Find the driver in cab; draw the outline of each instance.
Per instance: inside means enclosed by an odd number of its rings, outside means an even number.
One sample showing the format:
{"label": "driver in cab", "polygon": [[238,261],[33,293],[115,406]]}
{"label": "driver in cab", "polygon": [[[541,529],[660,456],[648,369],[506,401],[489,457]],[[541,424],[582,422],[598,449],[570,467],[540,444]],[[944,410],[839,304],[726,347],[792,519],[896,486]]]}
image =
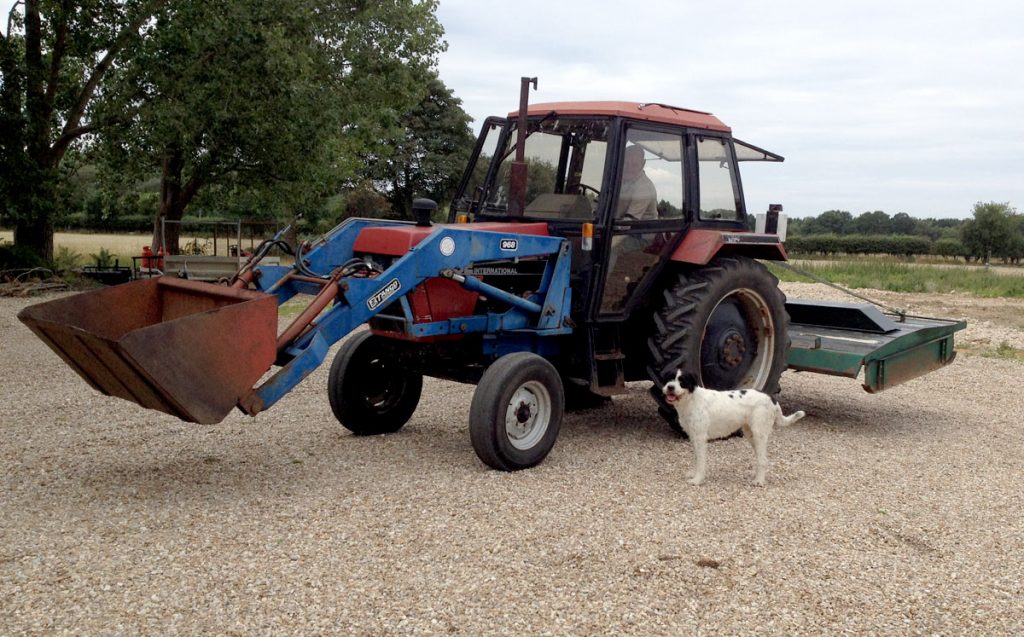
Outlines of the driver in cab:
{"label": "driver in cab", "polygon": [[646,162],[643,149],[637,145],[632,145],[625,148],[622,180],[615,217],[617,219],[644,220],[658,219],[656,188],[653,183],[643,170]]}

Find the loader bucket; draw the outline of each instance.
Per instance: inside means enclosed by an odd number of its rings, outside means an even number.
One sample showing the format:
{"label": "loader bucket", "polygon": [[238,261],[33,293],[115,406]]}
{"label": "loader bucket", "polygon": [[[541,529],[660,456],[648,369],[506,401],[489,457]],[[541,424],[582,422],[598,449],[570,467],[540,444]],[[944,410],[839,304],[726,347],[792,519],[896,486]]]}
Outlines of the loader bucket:
{"label": "loader bucket", "polygon": [[186,421],[205,424],[219,423],[270,367],[276,357],[277,303],[273,295],[164,276],[105,288],[31,306],[17,316],[39,337],[95,389],[177,417]]}

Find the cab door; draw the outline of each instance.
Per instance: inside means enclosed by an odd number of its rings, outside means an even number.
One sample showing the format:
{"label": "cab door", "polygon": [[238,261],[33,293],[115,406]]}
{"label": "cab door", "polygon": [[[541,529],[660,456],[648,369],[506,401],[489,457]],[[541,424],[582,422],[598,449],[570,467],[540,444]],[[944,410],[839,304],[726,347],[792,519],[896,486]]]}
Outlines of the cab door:
{"label": "cab door", "polygon": [[618,181],[614,184],[611,203],[606,209],[606,218],[600,243],[601,259],[605,265],[596,312],[598,317],[612,319],[629,313],[662,264],[686,223],[687,198],[686,171],[687,144],[684,132],[628,125],[616,158]]}

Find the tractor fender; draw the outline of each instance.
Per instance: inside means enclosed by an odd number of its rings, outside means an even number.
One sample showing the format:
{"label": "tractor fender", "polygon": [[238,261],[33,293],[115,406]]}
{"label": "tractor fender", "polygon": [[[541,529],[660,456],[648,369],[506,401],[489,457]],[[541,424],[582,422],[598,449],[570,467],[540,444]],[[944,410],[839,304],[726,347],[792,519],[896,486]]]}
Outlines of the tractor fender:
{"label": "tractor fender", "polygon": [[757,259],[784,261],[788,259],[784,246],[777,234],[762,234],[745,231],[729,231],[701,228],[695,228],[688,231],[680,244],[670,255],[670,260],[704,266],[717,256],[744,256]]}

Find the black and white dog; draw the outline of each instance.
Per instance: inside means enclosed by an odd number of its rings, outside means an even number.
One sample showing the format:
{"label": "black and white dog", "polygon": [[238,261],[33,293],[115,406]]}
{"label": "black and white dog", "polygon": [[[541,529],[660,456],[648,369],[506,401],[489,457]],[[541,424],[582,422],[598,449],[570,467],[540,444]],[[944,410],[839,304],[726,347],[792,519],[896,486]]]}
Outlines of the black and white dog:
{"label": "black and white dog", "polygon": [[767,442],[775,425],[788,426],[806,415],[802,410],[785,417],[781,408],[772,397],[753,389],[743,389],[727,391],[710,390],[699,386],[694,375],[678,371],[674,380],[668,382],[662,389],[666,400],[676,409],[680,425],[693,443],[695,459],[689,482],[695,485],[703,484],[707,468],[707,441],[728,436],[741,429],[752,445],[756,456],[755,485],[764,486],[767,467]]}

